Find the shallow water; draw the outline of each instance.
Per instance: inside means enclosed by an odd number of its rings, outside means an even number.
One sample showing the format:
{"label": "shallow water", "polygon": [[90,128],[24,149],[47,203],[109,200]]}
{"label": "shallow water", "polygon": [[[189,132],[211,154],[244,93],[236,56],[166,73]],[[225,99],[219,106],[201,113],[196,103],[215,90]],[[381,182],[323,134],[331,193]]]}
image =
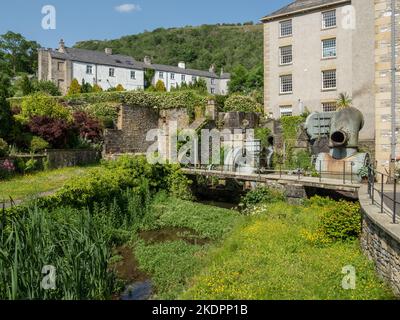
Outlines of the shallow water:
{"label": "shallow water", "polygon": [[153,286],[151,281],[150,280],[146,280],[146,281],[134,283],[135,284],[128,285],[124,292],[120,295],[120,300],[129,301],[141,301],[150,299],[151,296],[153,292]]}

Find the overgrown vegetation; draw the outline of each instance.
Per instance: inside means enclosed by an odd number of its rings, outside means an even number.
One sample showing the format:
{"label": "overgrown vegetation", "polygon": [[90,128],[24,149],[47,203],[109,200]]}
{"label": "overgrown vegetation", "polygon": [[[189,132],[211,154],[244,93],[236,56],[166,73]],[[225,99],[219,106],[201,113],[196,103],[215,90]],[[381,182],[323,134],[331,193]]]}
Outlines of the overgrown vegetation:
{"label": "overgrown vegetation", "polygon": [[[304,237],[304,230],[312,230],[322,223],[320,213],[324,208],[324,204],[304,207],[281,203],[261,205],[255,209],[251,217],[235,228],[233,232],[220,248],[214,250],[206,259],[206,267],[196,276],[191,280],[192,286],[179,297],[183,299],[223,300],[227,299],[286,300],[348,300],[393,299],[394,297],[390,289],[376,276],[373,264],[362,254],[358,240],[335,241],[323,247],[314,244]],[[346,290],[342,289],[343,268],[351,264],[357,271],[356,290]]]}

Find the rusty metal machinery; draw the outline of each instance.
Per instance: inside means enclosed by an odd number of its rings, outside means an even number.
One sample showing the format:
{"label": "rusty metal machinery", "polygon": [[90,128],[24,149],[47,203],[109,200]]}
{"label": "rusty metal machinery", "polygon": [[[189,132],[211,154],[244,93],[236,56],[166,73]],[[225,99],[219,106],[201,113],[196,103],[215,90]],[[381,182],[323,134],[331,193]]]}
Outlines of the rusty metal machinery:
{"label": "rusty metal machinery", "polygon": [[[330,152],[318,154],[315,165],[318,172],[324,172],[343,175],[358,175],[359,170],[369,164],[370,158],[369,153],[359,153],[359,134],[364,126],[364,118],[362,113],[356,108],[346,108],[333,113],[314,113],[309,116],[306,123],[306,129],[311,139],[315,139],[320,135],[329,135],[329,146]],[[329,131],[327,128],[329,122]]]}

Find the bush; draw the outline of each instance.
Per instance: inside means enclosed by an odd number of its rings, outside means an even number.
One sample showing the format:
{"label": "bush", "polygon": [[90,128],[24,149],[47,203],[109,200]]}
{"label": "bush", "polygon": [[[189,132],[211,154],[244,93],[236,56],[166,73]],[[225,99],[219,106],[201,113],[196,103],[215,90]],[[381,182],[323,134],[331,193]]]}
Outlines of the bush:
{"label": "bush", "polygon": [[49,148],[49,143],[40,137],[34,136],[31,141],[30,150],[33,153],[38,153],[42,152],[48,148]]}
{"label": "bush", "polygon": [[8,151],[9,147],[6,141],[1,138],[0,139],[0,158],[2,157],[6,157],[8,155]]}
{"label": "bush", "polygon": [[247,193],[241,200],[240,206],[246,212],[252,209],[259,204],[270,204],[279,202],[286,201],[286,197],[284,193],[277,189],[264,186],[260,186],[255,189]]}
{"label": "bush", "polygon": [[165,85],[163,81],[162,80],[158,80],[155,86],[155,91],[160,92],[166,92],[167,90]]}
{"label": "bush", "polygon": [[80,111],[73,113],[74,121],[74,125],[79,133],[80,137],[84,139],[95,143],[101,141],[102,137],[103,129],[101,123],[97,120],[91,117],[87,113]]}
{"label": "bush", "polygon": [[81,86],[78,81],[77,79],[73,79],[68,90],[67,95],[68,96],[76,95],[81,93]]}
{"label": "bush", "polygon": [[61,93],[58,87],[51,81],[36,81],[38,82],[34,82],[34,87],[35,91],[44,93],[48,94],[52,96],[61,96]]}
{"label": "bush", "polygon": [[66,108],[60,104],[53,98],[46,94],[39,92],[27,97],[23,98],[21,105],[20,113],[14,116],[16,120],[24,124],[28,123],[33,117],[38,116],[50,118],[55,119],[61,119],[67,122],[71,121],[72,117],[70,111]]}
{"label": "bush", "polygon": [[92,90],[93,93],[98,93],[103,91],[103,90],[98,84],[94,84]]}
{"label": "bush", "polygon": [[355,203],[342,200],[336,201],[318,196],[306,201],[305,205],[312,208],[316,208],[320,213],[320,218],[316,230],[313,232],[308,232],[306,238],[317,245],[329,244],[336,241],[349,241],[357,239],[361,233],[361,209],[359,203]]}
{"label": "bush", "polygon": [[250,112],[263,113],[263,106],[255,101],[252,97],[235,94],[229,97],[225,102],[225,112],[237,111],[242,112]]}
{"label": "bush", "polygon": [[7,159],[3,161],[0,161],[0,179],[6,179],[10,177],[15,173],[16,169],[14,164],[11,160]]}
{"label": "bush", "polygon": [[115,91],[121,92],[126,91],[124,87],[120,84],[119,83],[115,89]]}
{"label": "bush", "polygon": [[63,119],[57,119],[46,116],[35,116],[29,121],[28,126],[31,132],[35,135],[40,137],[46,141],[54,148],[65,148],[73,145],[77,139],[78,133],[76,129],[73,124]]}

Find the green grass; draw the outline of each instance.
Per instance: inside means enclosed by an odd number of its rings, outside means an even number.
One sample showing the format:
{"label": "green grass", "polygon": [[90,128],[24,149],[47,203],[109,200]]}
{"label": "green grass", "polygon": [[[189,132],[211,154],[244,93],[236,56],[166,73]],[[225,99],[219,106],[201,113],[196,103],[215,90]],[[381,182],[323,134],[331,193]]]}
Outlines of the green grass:
{"label": "green grass", "polygon": [[[170,241],[162,243],[148,244],[141,240],[136,243],[134,250],[135,255],[138,260],[141,269],[150,275],[156,288],[156,293],[153,299],[175,299],[187,288],[188,280],[201,270],[204,265],[206,253],[215,245],[209,244],[202,246],[198,246],[189,244],[184,241]],[[146,229],[179,228],[189,228],[195,230],[199,237],[211,239],[218,243],[219,240],[224,238],[242,218],[238,213],[231,210],[218,208],[162,196],[158,196],[153,203],[151,210],[156,217],[156,221]]]}
{"label": "green grass", "polygon": [[[220,248],[214,250],[207,258],[203,265],[207,265],[200,273],[191,280],[191,287],[179,297],[185,299],[222,299],[291,300],[296,299],[305,300],[356,299],[390,299],[394,297],[390,290],[378,279],[373,266],[361,252],[359,242],[355,241],[345,243],[339,242],[328,246],[316,247],[303,236],[303,231],[315,228],[319,218],[316,208],[297,207],[282,203],[270,205],[258,210],[254,216],[250,217],[236,228]],[[357,278],[355,290],[343,290],[342,285],[342,268],[349,265],[356,267]]]}
{"label": "green grass", "polygon": [[10,196],[15,200],[22,200],[39,195],[40,194],[54,191],[62,187],[66,181],[74,177],[80,176],[86,171],[94,166],[90,166],[86,167],[72,167],[40,172],[29,175],[19,176],[9,180],[4,181],[0,181],[0,200],[8,200]]}

